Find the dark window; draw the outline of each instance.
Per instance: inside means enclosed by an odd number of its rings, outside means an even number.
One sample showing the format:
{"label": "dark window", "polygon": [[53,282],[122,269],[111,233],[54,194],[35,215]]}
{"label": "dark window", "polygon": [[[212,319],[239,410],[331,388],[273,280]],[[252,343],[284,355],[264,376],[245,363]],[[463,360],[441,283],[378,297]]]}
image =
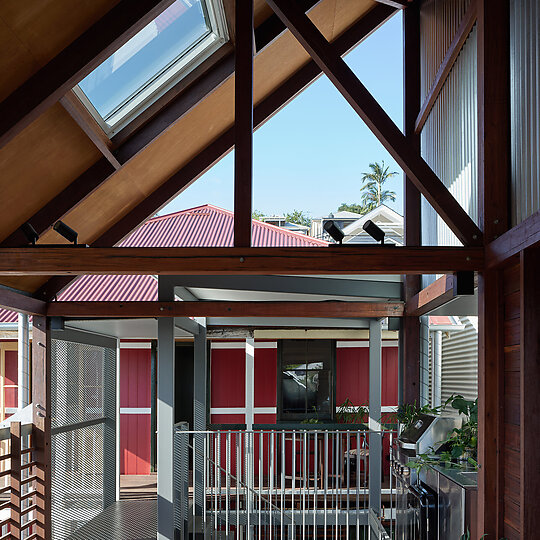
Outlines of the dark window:
{"label": "dark window", "polygon": [[291,421],[313,418],[324,420],[331,420],[334,415],[334,386],[335,340],[281,340],[278,345],[279,360],[278,365],[278,397],[279,419]]}

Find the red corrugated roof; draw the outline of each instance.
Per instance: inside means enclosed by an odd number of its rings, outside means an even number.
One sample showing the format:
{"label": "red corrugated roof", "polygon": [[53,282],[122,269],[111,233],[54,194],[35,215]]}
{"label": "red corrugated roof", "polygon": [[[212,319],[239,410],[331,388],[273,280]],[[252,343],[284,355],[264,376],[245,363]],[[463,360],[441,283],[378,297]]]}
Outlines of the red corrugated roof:
{"label": "red corrugated roof", "polygon": [[[126,247],[233,247],[233,213],[212,205],[204,205],[150,219],[124,240],[119,246]],[[143,275],[112,276],[108,275],[81,276],[59,295],[58,299],[64,301],[157,301],[157,281],[153,276]],[[328,246],[326,242],[255,220],[253,220],[252,233],[253,239],[252,244],[256,247],[315,247]],[[17,313],[0,309],[0,322],[17,322]]]}

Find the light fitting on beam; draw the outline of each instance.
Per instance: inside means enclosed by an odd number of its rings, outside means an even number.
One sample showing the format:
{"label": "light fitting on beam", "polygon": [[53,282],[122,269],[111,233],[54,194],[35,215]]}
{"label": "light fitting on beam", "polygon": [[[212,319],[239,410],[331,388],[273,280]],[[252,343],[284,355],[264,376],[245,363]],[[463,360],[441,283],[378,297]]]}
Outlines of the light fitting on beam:
{"label": "light fitting on beam", "polygon": [[78,233],[66,224],[59,220],[54,224],[53,229],[57,232],[67,240],[77,246],[78,237]]}
{"label": "light fitting on beam", "polygon": [[326,232],[337,242],[341,245],[343,239],[345,235],[341,228],[337,226],[333,220],[329,220],[324,223],[323,227]]}
{"label": "light fitting on beam", "polygon": [[39,239],[39,235],[32,225],[28,222],[25,222],[20,228],[23,233],[25,236],[29,244],[35,246],[38,239]]}
{"label": "light fitting on beam", "polygon": [[372,221],[368,219],[363,225],[363,230],[367,232],[371,237],[382,245],[384,242],[385,232]]}

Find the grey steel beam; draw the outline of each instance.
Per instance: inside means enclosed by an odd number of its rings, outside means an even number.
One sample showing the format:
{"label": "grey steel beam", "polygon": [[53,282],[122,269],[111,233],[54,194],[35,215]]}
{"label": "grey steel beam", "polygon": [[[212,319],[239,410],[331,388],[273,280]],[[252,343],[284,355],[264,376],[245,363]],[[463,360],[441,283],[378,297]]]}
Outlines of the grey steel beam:
{"label": "grey steel beam", "polygon": [[191,334],[195,336],[199,333],[200,329],[200,325],[194,320],[187,317],[175,317],[174,320],[174,326]]}
{"label": "grey steel beam", "polygon": [[[198,318],[199,331],[194,337],[194,349],[193,412],[193,431],[205,431],[207,426],[207,357],[208,351],[206,335],[206,325],[204,318]],[[203,450],[205,435],[193,435],[194,467],[194,491],[195,517],[198,522],[202,520],[204,509],[204,500],[205,496],[204,487],[204,452]]]}
{"label": "grey steel beam", "polygon": [[369,442],[369,508],[374,511],[377,516],[380,516],[381,508],[381,481],[382,449],[382,436],[380,432],[381,405],[382,347],[382,332],[380,320],[372,319],[369,324],[369,425],[370,429]]}
{"label": "grey steel beam", "polygon": [[[174,540],[174,508],[173,469],[174,393],[175,372],[174,318],[159,318],[158,323],[158,363],[157,386],[157,517],[158,526],[157,540]],[[174,300],[173,288],[159,279],[158,284],[158,296],[160,301],[170,301]]]}
{"label": "grey steel beam", "polygon": [[291,293],[361,297],[372,298],[401,299],[401,292],[402,286],[401,282],[370,280],[340,279],[315,277],[285,276],[261,276],[247,275],[243,276],[231,275],[210,276],[206,275],[184,275],[180,276],[170,276],[178,286],[193,288],[204,288]]}
{"label": "grey steel beam", "polygon": [[207,318],[207,327],[232,327],[236,326],[245,327],[293,328],[344,328],[365,329],[369,328],[369,319],[342,319],[320,318],[297,318],[293,317],[285,318],[260,317],[256,318],[239,317],[233,318],[223,317]]}

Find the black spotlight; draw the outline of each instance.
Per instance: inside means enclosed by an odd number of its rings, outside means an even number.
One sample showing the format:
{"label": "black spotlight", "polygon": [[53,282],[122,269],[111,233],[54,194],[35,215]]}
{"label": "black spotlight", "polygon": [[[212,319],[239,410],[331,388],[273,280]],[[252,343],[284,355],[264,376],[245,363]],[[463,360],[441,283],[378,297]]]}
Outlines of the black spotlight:
{"label": "black spotlight", "polygon": [[341,228],[337,226],[333,220],[329,220],[324,223],[324,229],[334,240],[340,244],[342,244],[342,241],[345,235]]}
{"label": "black spotlight", "polygon": [[374,223],[370,220],[368,220],[364,223],[363,228],[372,238],[378,242],[384,243],[385,232]]}
{"label": "black spotlight", "polygon": [[38,240],[39,236],[39,235],[32,225],[28,222],[25,222],[21,227],[21,229],[25,236],[29,244],[36,245],[36,241]]}
{"label": "black spotlight", "polygon": [[58,221],[54,224],[53,229],[70,242],[77,245],[78,233],[67,225],[61,221]]}

